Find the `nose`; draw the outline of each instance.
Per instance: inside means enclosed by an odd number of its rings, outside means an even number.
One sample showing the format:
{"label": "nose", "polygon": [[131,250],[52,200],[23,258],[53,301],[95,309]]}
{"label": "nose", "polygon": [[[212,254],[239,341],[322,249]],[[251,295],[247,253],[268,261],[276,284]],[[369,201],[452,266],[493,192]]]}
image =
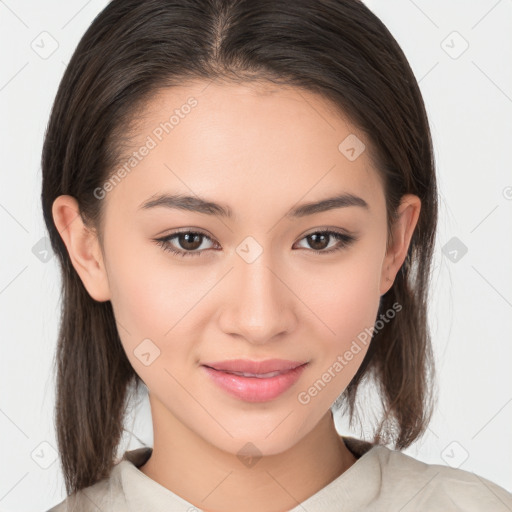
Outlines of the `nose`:
{"label": "nose", "polygon": [[282,271],[267,258],[264,251],[256,261],[249,263],[241,259],[236,263],[226,284],[228,288],[224,290],[226,299],[223,304],[224,309],[220,317],[220,321],[223,332],[243,338],[253,344],[263,344],[294,330],[297,322],[297,316],[295,310],[298,300],[287,282],[286,273]]}

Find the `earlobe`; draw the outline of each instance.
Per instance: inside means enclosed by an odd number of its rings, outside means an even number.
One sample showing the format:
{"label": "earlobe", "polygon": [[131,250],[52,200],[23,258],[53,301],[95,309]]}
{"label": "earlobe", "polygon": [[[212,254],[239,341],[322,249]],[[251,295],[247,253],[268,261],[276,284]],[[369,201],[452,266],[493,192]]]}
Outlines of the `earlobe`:
{"label": "earlobe", "polygon": [[56,198],[52,206],[52,215],[58,231],[66,247],[72,264],[88,292],[93,299],[100,302],[110,300],[110,292],[104,262],[96,233],[85,225],[82,219],[77,201],[74,197],[67,195],[62,195]]}
{"label": "earlobe", "polygon": [[421,200],[415,195],[407,194],[402,197],[398,210],[398,216],[393,228],[392,244],[388,249],[385,256],[382,267],[380,289],[380,296],[384,295],[392,286],[396,276],[406,258],[412,236],[418,221],[421,208]]}

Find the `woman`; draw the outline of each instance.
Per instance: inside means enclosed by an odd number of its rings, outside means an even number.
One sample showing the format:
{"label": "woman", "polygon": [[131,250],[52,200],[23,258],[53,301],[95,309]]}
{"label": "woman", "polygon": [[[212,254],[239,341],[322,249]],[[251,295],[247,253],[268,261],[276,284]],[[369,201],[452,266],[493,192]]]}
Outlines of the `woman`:
{"label": "woman", "polygon": [[[512,503],[512,495],[495,484],[463,470],[422,463],[399,452],[423,435],[432,413],[433,358],[427,321],[429,276],[437,223],[437,189],[430,131],[421,93],[405,56],[385,26],[359,1],[114,0],[98,15],[78,45],[57,92],[43,151],[43,212],[63,273],[63,308],[57,355],[57,433],[68,498],[52,510],[209,510],[215,511],[352,510],[495,510]],[[340,409],[352,419],[356,417],[356,393],[369,380],[378,386],[383,410],[371,442],[340,436],[334,426],[333,411]],[[130,391],[143,385],[149,390],[155,445],[117,455]]]}

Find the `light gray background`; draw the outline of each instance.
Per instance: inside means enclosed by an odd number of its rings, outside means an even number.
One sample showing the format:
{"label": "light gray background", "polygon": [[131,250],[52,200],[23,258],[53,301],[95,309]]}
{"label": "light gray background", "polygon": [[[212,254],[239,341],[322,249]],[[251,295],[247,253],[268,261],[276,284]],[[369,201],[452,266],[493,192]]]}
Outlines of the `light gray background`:
{"label": "light gray background", "polygon": [[[440,191],[440,220],[431,303],[431,323],[438,368],[439,401],[436,413],[425,437],[404,452],[425,462],[456,466],[486,478],[512,491],[512,383],[510,365],[512,358],[511,320],[512,316],[512,176],[511,168],[512,102],[512,0],[447,1],[367,0],[367,5],[383,20],[400,44],[410,62],[424,95],[433,133]],[[72,53],[88,25],[107,3],[103,0],[37,1],[0,0],[0,53],[1,157],[0,220],[1,234],[0,297],[0,330],[2,337],[0,419],[2,464],[0,470],[0,511],[45,510],[64,498],[65,492],[57,455],[53,423],[54,377],[50,372],[57,337],[60,281],[56,259],[43,251],[45,232],[40,204],[41,171],[40,156],[44,132],[58,84]],[[147,399],[143,399],[133,416],[133,437],[124,439],[124,450],[152,443],[152,428]],[[349,430],[342,417],[336,419],[340,432],[360,436],[365,433]]]}

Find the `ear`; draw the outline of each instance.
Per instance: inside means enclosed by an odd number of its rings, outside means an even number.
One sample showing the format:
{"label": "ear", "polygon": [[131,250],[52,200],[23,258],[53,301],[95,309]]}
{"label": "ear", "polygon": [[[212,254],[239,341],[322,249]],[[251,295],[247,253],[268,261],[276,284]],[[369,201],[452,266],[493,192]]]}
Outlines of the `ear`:
{"label": "ear", "polygon": [[67,195],[61,195],[54,200],[52,207],[52,213],[54,222],[67,249],[73,266],[91,297],[97,301],[102,302],[110,299],[110,291],[102,253],[97,236],[95,231],[86,227],[80,214],[78,203],[74,197]]}
{"label": "ear", "polygon": [[406,258],[410,242],[420,214],[421,206],[421,200],[415,195],[407,194],[402,197],[401,203],[398,208],[398,217],[395,222],[392,231],[392,239],[384,257],[381,274],[380,287],[380,295],[384,295],[392,286],[396,276]]}

